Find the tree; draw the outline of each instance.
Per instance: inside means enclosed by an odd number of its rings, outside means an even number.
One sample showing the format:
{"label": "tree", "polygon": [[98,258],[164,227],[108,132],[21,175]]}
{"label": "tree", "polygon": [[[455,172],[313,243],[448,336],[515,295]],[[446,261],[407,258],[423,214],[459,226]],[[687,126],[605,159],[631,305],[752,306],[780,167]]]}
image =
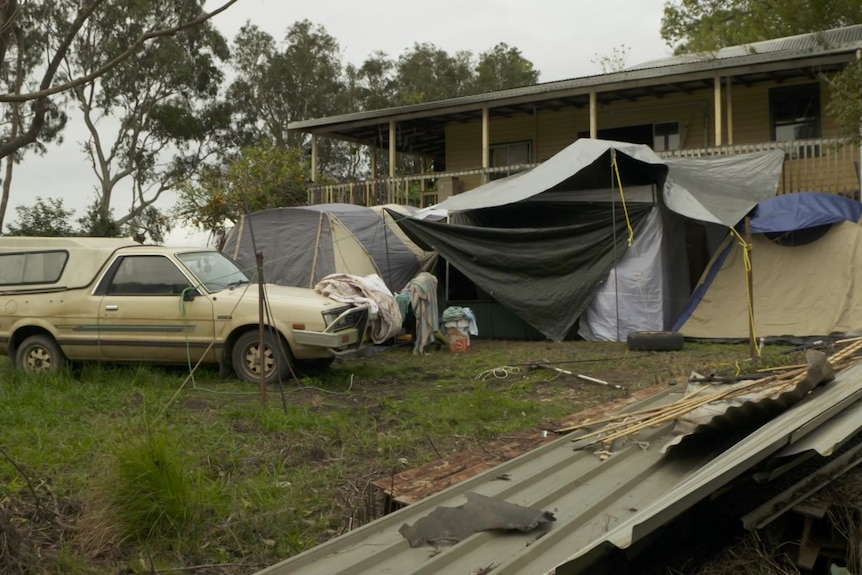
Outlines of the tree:
{"label": "tree", "polygon": [[283,148],[270,143],[263,146],[245,148],[239,157],[221,166],[204,168],[197,182],[187,181],[179,186],[180,197],[174,209],[174,215],[185,223],[208,232],[216,245],[221,248],[226,238],[227,229],[238,222],[243,214],[270,208],[303,205],[307,202],[306,185],[309,178],[309,171],[303,151],[298,148]]}
{"label": "tree", "polygon": [[16,206],[17,218],[15,223],[8,225],[7,234],[17,236],[35,236],[58,237],[73,236],[77,234],[70,220],[74,214],[74,210],[69,210],[64,207],[62,199],[37,197],[34,205],[30,207],[24,206]]}
{"label": "tree", "polygon": [[661,35],[676,53],[714,51],[722,47],[748,43],[805,33],[815,32],[862,22],[862,0],[783,0],[779,2],[760,0],[671,0],[665,4],[661,27]]}
{"label": "tree", "polygon": [[[228,98],[236,104],[238,141],[246,145],[258,145],[268,140],[278,147],[299,147],[306,144],[304,134],[289,131],[287,127],[290,122],[340,113],[339,99],[343,86],[339,44],[323,27],[305,20],[294,23],[287,31],[284,44],[279,46],[269,34],[250,24],[244,26],[234,40],[234,58],[232,64],[237,77],[229,88]],[[321,150],[320,159],[323,167],[332,161],[326,150]]]}
{"label": "tree", "polygon": [[862,64],[858,60],[848,65],[843,71],[828,79],[831,90],[830,97],[826,105],[827,112],[834,117],[838,125],[842,127],[843,135],[857,146],[862,145]]}
{"label": "tree", "polygon": [[524,58],[520,50],[505,43],[499,43],[494,48],[480,54],[476,68],[476,76],[471,88],[472,93],[482,93],[531,85],[537,83],[539,79],[539,74],[530,61]]}
{"label": "tree", "polygon": [[[1,0],[0,5],[0,73],[6,80],[0,102],[5,105],[0,117],[17,119],[16,127],[5,131],[0,142],[0,158],[8,158],[28,146],[44,140],[63,126],[56,98],[104,75],[137,54],[145,44],[200,25],[238,1],[227,0],[214,11],[164,25],[161,21],[147,27],[133,20],[118,23],[117,36],[124,35],[126,41],[120,44],[99,47],[98,64],[81,77],[61,74],[61,65],[75,42],[84,32],[86,24],[103,10],[130,4],[124,0],[29,0],[23,3],[16,0]],[[4,213],[6,201],[0,201],[0,222]],[[30,108],[25,118],[20,112],[22,104]],[[12,176],[7,162],[6,181]]]}
{"label": "tree", "polygon": [[459,51],[454,56],[430,43],[415,44],[398,58],[396,65],[395,97],[397,105],[407,105],[461,96],[470,93],[470,87],[474,78],[472,53],[468,51]]}
{"label": "tree", "polygon": [[621,71],[625,69],[627,57],[630,51],[630,47],[624,44],[613,48],[611,52],[603,55],[597,54],[591,62],[601,67],[603,73],[608,73]]}
{"label": "tree", "polygon": [[[153,205],[163,193],[188,177],[213,150],[214,135],[229,127],[229,116],[220,104],[208,104],[217,94],[223,76],[216,66],[217,60],[226,60],[229,55],[226,41],[208,22],[143,46],[134,59],[117,64],[111,72],[71,89],[90,135],[84,147],[98,181],[96,207],[98,214],[89,219],[104,236],[108,234],[115,191],[127,182],[132,194],[129,209],[114,222],[113,229],[119,230],[134,221],[138,234],[147,234],[144,224],[157,224],[163,220],[153,213]],[[128,2],[109,5],[89,19],[64,59],[62,69],[66,77],[87,76],[100,66],[102,50],[123,51],[129,40],[123,27],[123,22],[133,22],[141,28],[164,26],[196,18],[202,13],[201,0],[178,0],[167,4],[147,2]],[[149,235],[162,235],[162,231],[153,229]]]}

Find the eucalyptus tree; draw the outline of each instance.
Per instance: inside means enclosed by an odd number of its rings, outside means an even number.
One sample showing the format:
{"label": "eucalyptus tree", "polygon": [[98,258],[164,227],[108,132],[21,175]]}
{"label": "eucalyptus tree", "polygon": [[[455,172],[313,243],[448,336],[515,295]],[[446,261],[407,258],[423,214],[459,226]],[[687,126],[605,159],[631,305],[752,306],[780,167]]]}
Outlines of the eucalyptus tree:
{"label": "eucalyptus tree", "polygon": [[[255,145],[270,142],[277,147],[310,149],[306,135],[287,129],[290,122],[342,113],[344,81],[342,76],[341,49],[336,39],[327,33],[324,27],[303,19],[288,27],[283,42],[277,42],[271,35],[248,22],[234,38],[232,64],[236,77],[228,91],[228,99],[235,108],[235,128],[240,144]],[[334,166],[338,162],[333,143],[321,142],[319,158],[321,168],[326,171],[337,171]]]}
{"label": "eucalyptus tree", "polygon": [[536,84],[539,80],[539,73],[531,62],[523,56],[521,50],[505,43],[499,43],[492,48],[480,54],[475,69],[475,76],[470,91],[474,93],[482,93],[526,86]]}
{"label": "eucalyptus tree", "polygon": [[[216,97],[223,78],[218,63],[229,58],[227,42],[208,21],[142,46],[135,55],[89,82],[76,85],[71,90],[89,135],[83,147],[97,181],[95,203],[89,224],[92,229],[104,231],[132,227],[131,233],[148,233],[152,237],[163,237],[166,220],[153,214],[154,204],[164,193],[192,175],[206,159],[218,150],[216,134],[228,128],[230,115]],[[61,71],[66,78],[90,76],[103,65],[103,52],[122,53],[142,30],[171,26],[198,18],[203,14],[201,0],[177,0],[165,3],[146,0],[127,0],[106,5],[85,24],[63,60]],[[128,191],[129,197],[122,212],[115,217],[112,210],[119,190]]]}
{"label": "eucalyptus tree", "polygon": [[[77,43],[93,30],[93,22],[105,19],[105,14],[128,7],[161,4],[166,5],[152,11],[167,16],[173,3],[153,3],[134,0],[0,0],[0,73],[5,81],[0,96],[0,119],[7,121],[0,136],[0,159],[14,158],[27,147],[39,145],[57,134],[65,122],[62,106],[70,91],[100,78],[139,54],[147,46],[203,24],[232,5],[238,0],[225,0],[211,12],[175,10],[176,18],[150,18],[143,21],[130,20],[114,20],[118,28],[112,31],[117,40],[100,47],[86,73],[62,68]],[[7,162],[4,184],[4,196],[0,204],[0,226],[7,206],[12,163]]]}

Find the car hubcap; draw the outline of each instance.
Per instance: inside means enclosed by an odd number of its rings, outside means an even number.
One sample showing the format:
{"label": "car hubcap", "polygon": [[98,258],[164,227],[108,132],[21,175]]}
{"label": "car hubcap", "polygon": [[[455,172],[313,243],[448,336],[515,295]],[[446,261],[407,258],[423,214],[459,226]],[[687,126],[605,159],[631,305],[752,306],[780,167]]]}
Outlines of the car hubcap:
{"label": "car hubcap", "polygon": [[26,354],[26,367],[28,371],[35,372],[41,372],[52,371],[54,364],[54,362],[50,352],[46,349],[42,347],[34,347]]}
{"label": "car hubcap", "polygon": [[259,375],[263,369],[263,373],[269,373],[274,369],[275,361],[272,351],[268,346],[264,346],[263,352],[262,362],[259,345],[254,345],[249,347],[246,356],[247,367],[250,372]]}

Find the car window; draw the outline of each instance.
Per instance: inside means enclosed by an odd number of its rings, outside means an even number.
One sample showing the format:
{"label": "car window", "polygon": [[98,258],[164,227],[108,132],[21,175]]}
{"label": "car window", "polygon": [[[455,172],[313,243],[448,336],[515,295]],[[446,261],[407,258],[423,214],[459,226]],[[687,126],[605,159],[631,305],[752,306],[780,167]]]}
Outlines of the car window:
{"label": "car window", "polygon": [[206,251],[182,253],[177,256],[193,275],[197,277],[209,292],[213,292],[248,283],[250,278],[236,263],[220,252]]}
{"label": "car window", "polygon": [[16,285],[56,283],[60,278],[69,255],[67,251],[47,251],[45,252],[31,252],[0,255],[0,285]]}
{"label": "car window", "polygon": [[164,256],[152,255],[142,255],[140,256],[123,256],[110,283],[107,288],[107,294],[112,295],[180,295],[185,288],[190,287],[190,283],[173,262]]}

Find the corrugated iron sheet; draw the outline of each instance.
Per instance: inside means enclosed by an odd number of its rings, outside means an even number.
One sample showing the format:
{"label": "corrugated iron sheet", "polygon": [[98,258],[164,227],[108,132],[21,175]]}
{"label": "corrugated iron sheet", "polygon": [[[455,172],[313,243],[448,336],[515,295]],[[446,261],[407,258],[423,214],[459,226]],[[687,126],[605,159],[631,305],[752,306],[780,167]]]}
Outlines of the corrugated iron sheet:
{"label": "corrugated iron sheet", "polygon": [[[731,445],[685,443],[664,456],[659,448],[670,439],[670,426],[639,436],[640,443],[630,442],[604,462],[590,452],[573,452],[570,440],[565,437],[428,498],[260,572],[267,575],[397,574],[470,573],[493,565],[493,575],[534,573],[543,574],[565,565],[558,573],[589,573],[590,565],[613,547],[628,547],[749,469],[786,446],[808,437],[815,438],[820,427],[862,397],[862,366],[856,366],[841,373],[834,381],[814,391],[805,400]],[[535,533],[478,533],[449,548],[412,548],[397,530],[404,523],[412,524],[438,507],[463,505],[467,491],[505,499],[512,503],[552,511],[558,519],[549,533],[538,539]],[[670,390],[637,407],[652,407],[678,399],[682,391]],[[843,430],[852,435],[862,424],[853,429],[849,424]],[[510,481],[494,480],[503,473],[508,474]]]}
{"label": "corrugated iron sheet", "polygon": [[801,52],[808,51],[812,52],[838,48],[843,46],[854,45],[862,42],[862,24],[848,27],[769,40],[742,45],[723,48],[715,52],[688,54],[657,59],[634,65],[625,69],[630,70],[638,70],[696,63],[701,62],[727,60],[757,54],[770,54],[780,52]]}

